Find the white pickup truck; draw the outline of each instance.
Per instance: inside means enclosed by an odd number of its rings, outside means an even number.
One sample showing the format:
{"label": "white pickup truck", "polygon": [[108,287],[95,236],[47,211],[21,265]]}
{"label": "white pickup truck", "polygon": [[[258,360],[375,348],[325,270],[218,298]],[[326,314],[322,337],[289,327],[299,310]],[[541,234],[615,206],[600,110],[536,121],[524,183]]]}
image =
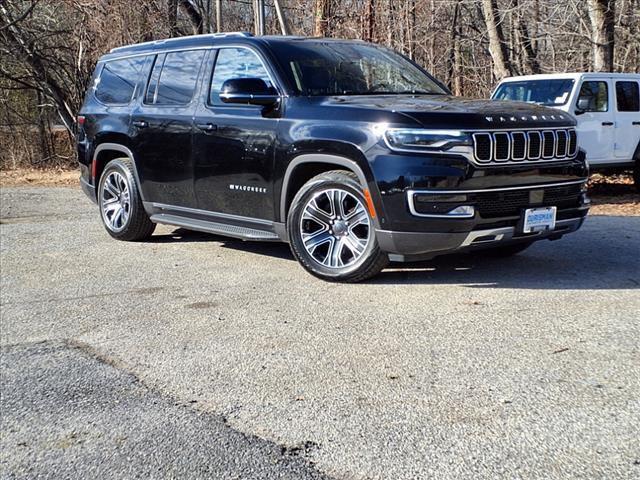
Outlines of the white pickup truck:
{"label": "white pickup truck", "polygon": [[502,80],[495,89],[491,97],[495,100],[523,101],[553,107],[576,116],[577,122],[578,144],[586,151],[588,163],[592,171],[605,170],[633,170],[636,187],[640,190],[640,74],[604,73],[565,73],[509,77]]}

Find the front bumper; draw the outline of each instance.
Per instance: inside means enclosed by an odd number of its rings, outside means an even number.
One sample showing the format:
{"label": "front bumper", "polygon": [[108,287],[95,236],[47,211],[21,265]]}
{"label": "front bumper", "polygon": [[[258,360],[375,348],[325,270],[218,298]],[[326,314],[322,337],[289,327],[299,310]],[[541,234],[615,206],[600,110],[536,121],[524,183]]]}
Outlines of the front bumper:
{"label": "front bumper", "polygon": [[380,230],[375,231],[380,248],[387,253],[392,261],[405,261],[424,260],[450,253],[467,251],[509,244],[535,241],[545,239],[559,239],[564,235],[578,230],[584,222],[586,215],[586,211],[584,216],[557,221],[555,229],[550,231],[522,234],[518,232],[516,227],[506,227],[475,230],[465,233],[399,232]]}

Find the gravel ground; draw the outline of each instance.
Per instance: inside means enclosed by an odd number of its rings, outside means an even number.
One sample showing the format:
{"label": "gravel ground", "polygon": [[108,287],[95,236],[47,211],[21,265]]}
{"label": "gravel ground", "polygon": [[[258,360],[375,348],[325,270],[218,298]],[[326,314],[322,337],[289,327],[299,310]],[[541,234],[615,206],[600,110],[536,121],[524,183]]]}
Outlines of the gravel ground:
{"label": "gravel ground", "polygon": [[[282,462],[276,472],[314,476],[319,472],[341,479],[478,478],[639,478],[640,469],[640,217],[591,216],[580,232],[559,241],[539,243],[517,257],[500,261],[461,255],[415,265],[396,265],[368,283],[355,285],[326,284],[306,274],[293,260],[286,245],[248,243],[161,226],[149,243],[114,242],[101,227],[96,208],[75,188],[2,188],[0,237],[3,436],[0,475],[79,470],[84,478],[97,477],[104,458],[96,452],[117,438],[127,424],[136,432],[135,439],[123,452],[112,450],[107,463],[124,475],[132,458],[141,472],[170,475],[174,465],[206,465],[214,478],[233,478],[234,472],[213,449],[201,448],[207,434],[230,446],[226,454],[251,462],[241,478],[254,478],[274,458]],[[72,385],[80,387],[87,401],[67,398]],[[178,450],[185,454],[154,464],[145,462]],[[73,432],[88,432],[81,443],[66,439]],[[149,449],[159,456],[142,457]]]}

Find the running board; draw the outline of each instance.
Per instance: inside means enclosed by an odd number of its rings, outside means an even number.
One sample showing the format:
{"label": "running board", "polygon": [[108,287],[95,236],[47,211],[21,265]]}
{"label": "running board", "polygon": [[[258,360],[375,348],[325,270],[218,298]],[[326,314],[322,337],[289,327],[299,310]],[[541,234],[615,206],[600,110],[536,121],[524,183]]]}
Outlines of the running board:
{"label": "running board", "polygon": [[182,227],[187,229],[216,234],[247,240],[258,241],[281,241],[276,233],[269,231],[246,227],[239,226],[204,220],[183,217],[175,215],[158,213],[150,216],[152,222]]}

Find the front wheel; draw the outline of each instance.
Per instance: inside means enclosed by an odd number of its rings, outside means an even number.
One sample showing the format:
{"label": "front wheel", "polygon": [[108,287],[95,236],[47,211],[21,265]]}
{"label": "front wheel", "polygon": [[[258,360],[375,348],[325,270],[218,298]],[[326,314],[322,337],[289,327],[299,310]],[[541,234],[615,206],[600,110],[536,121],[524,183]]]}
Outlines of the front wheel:
{"label": "front wheel", "polygon": [[316,176],[306,183],[295,196],[288,215],[287,226],[292,252],[301,265],[310,273],[324,280],[343,282],[355,282],[362,281],[379,273],[388,264],[388,256],[379,249],[375,236],[373,220],[366,206],[366,202],[356,175],[346,171],[330,171]]}

